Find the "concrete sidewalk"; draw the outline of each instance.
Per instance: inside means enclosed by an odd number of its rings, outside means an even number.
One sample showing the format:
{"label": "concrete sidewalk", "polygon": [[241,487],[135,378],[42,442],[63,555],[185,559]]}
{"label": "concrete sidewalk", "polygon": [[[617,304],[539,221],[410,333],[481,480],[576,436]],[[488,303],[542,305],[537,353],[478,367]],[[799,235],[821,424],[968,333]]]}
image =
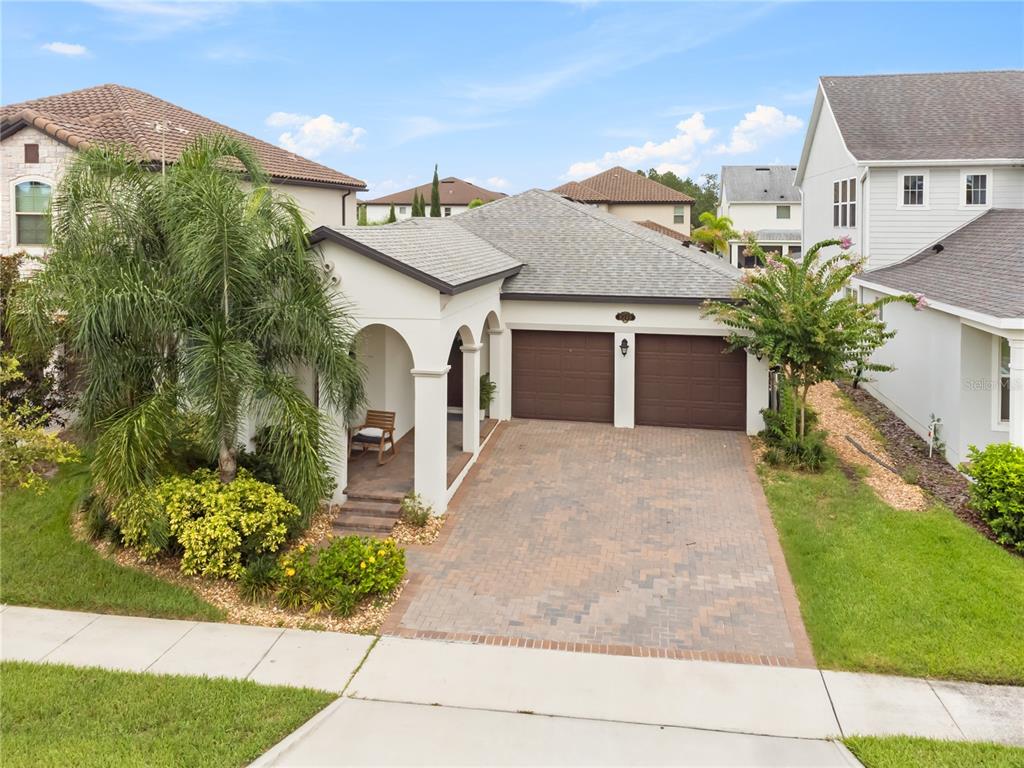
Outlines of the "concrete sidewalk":
{"label": "concrete sidewalk", "polygon": [[[578,653],[384,637],[375,644],[372,637],[245,626],[89,614],[11,606],[0,608],[0,658],[128,670],[231,677],[264,683],[314,687],[345,695],[263,757],[262,765],[330,764],[340,759],[353,763],[662,763],[781,765],[855,765],[846,751],[829,739],[852,735],[913,735],[940,739],[990,741],[1024,745],[1024,688],[958,683],[817,670]],[[391,738],[397,727],[404,738]]]}

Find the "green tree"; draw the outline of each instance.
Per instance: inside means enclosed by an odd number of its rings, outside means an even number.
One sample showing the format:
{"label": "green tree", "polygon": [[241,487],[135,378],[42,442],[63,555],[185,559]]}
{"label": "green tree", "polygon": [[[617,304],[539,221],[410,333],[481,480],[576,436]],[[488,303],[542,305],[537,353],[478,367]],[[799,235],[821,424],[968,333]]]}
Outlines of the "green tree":
{"label": "green tree", "polygon": [[430,212],[430,217],[440,217],[441,215],[439,184],[438,167],[436,163],[433,176],[431,189]]}
{"label": "green tree", "polygon": [[424,217],[424,201],[417,188],[414,192],[411,210],[412,217]]}
{"label": "green tree", "polygon": [[467,208],[469,209],[473,209],[484,205],[486,203],[480,198],[474,198],[468,203]]}
{"label": "green tree", "polygon": [[725,216],[717,216],[711,212],[703,212],[699,218],[702,225],[691,232],[693,238],[710,246],[717,253],[728,258],[729,248],[729,241],[740,237],[739,233],[734,229],[732,220]]}
{"label": "green tree", "polygon": [[397,220],[394,203],[390,205],[388,216],[385,223],[395,223]]}
{"label": "green tree", "polygon": [[[799,261],[786,256],[766,256],[762,251],[758,255],[766,268],[745,273],[731,301],[707,302],[702,313],[719,321],[732,330],[729,337],[731,349],[743,349],[765,359],[770,366],[778,366],[785,383],[797,403],[788,428],[790,438],[803,438],[806,434],[807,395],[811,386],[823,381],[853,376],[865,371],[880,372],[892,370],[891,366],[870,361],[872,354],[894,335],[880,319],[880,307],[891,302],[904,301],[922,309],[927,304],[922,296],[886,296],[872,302],[861,304],[843,292],[851,277],[863,270],[863,262],[846,252],[851,242],[845,239],[818,242]],[[821,259],[822,248],[839,245],[844,250],[829,258]]]}
{"label": "green tree", "polygon": [[719,202],[719,183],[717,174],[702,174],[698,183],[689,177],[682,179],[672,171],[661,173],[652,168],[646,174],[640,169],[637,173],[690,196],[694,198],[692,217],[698,221],[704,212],[717,213]]}
{"label": "green tree", "polygon": [[354,331],[344,305],[324,282],[316,254],[309,250],[301,212],[293,200],[276,192],[248,145],[228,136],[199,136],[163,174],[152,173],[126,148],[96,147],[81,151],[69,166],[53,201],[52,253],[47,266],[19,292],[12,320],[19,345],[44,348],[53,342],[55,316],[64,317],[70,346],[83,365],[79,421],[96,443],[92,465],[98,491],[114,501],[168,472],[184,420],[195,425],[195,438],[226,484],[236,476],[239,441],[249,415],[266,431],[268,454],[281,473],[281,490],[309,516],[330,489],[325,463],[333,447],[327,422],[293,376],[297,368],[316,371],[322,401],[349,414],[362,399],[361,369],[351,353]]}
{"label": "green tree", "polygon": [[357,226],[368,226],[368,214],[366,205],[359,205],[357,211]]}

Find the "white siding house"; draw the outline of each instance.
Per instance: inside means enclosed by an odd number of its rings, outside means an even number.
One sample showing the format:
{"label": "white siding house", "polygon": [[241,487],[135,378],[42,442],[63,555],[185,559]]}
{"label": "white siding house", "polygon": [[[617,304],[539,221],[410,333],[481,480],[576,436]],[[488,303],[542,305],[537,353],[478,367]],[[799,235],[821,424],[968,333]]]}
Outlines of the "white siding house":
{"label": "white siding house", "polygon": [[849,236],[868,267],[853,283],[865,301],[883,294],[923,294],[927,308],[918,312],[905,303],[886,306],[882,317],[898,334],[877,353],[877,360],[897,367],[864,386],[923,437],[939,419],[937,433],[954,465],[966,458],[969,446],[1009,440],[1024,446],[1024,119],[1024,71],[847,77],[821,77],[797,175],[804,203],[803,249],[821,240]]}
{"label": "white siding house", "polygon": [[[801,252],[802,204],[799,190],[795,185],[796,165],[768,165],[764,166],[723,166],[721,172],[722,189],[718,215],[730,218],[736,231],[742,234],[752,233],[758,245],[767,253],[790,254],[795,255]],[[754,258],[745,254],[746,238],[729,241],[729,255],[731,263],[738,267],[756,267]]]}

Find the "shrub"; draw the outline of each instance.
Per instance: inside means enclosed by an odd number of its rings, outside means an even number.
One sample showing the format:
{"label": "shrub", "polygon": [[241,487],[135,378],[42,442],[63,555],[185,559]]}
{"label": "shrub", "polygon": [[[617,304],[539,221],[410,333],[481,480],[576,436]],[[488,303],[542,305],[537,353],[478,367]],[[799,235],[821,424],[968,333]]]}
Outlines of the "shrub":
{"label": "shrub", "polygon": [[427,523],[433,514],[433,510],[431,506],[424,503],[420,495],[414,492],[409,492],[403,498],[401,504],[401,518],[403,522],[415,527],[424,527]]}
{"label": "shrub", "polygon": [[239,590],[243,599],[250,602],[256,602],[269,596],[278,585],[280,578],[280,571],[276,557],[270,554],[263,554],[252,559],[241,576],[239,583]]}
{"label": "shrub", "polygon": [[819,430],[809,432],[803,437],[786,437],[773,443],[769,442],[764,455],[765,461],[774,466],[788,466],[814,472],[821,471],[829,462],[830,456],[826,442],[826,432]]}
{"label": "shrub", "polygon": [[1024,448],[1006,443],[994,443],[981,450],[974,446],[969,447],[968,461],[959,468],[974,481],[970,489],[972,506],[986,519],[1000,543],[1011,547],[1020,552],[1024,552]]}
{"label": "shrub", "polygon": [[90,539],[97,541],[110,537],[117,532],[117,527],[110,518],[108,505],[105,499],[97,494],[90,491],[79,498],[77,505],[79,511],[82,515],[86,533]]}
{"label": "shrub", "polygon": [[405,553],[391,540],[380,541],[369,537],[350,536],[335,539],[326,547],[316,552],[307,547],[303,547],[280,558],[281,587],[277,595],[278,603],[283,607],[291,609],[305,608],[314,613],[326,611],[342,616],[349,615],[361,599],[371,596],[382,596],[392,591],[401,581],[405,573]]}
{"label": "shrub", "polygon": [[276,551],[287,538],[290,525],[301,516],[300,510],[271,486],[255,479],[242,469],[232,483],[222,484],[213,471],[200,470],[187,477],[174,477],[162,481],[150,489],[135,493],[116,506],[113,517],[121,528],[124,545],[136,548],[145,559],[176,546],[182,551],[181,571],[186,574],[239,579],[247,564],[260,554]]}

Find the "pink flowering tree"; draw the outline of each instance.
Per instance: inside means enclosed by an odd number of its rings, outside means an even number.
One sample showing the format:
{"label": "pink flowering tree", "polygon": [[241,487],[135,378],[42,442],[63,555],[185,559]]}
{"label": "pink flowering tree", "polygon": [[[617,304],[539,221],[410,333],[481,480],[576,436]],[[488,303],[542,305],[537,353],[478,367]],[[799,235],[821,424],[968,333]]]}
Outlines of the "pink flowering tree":
{"label": "pink flowering tree", "polygon": [[[904,302],[922,306],[925,298],[910,295],[888,296],[863,304],[844,292],[852,277],[863,270],[863,261],[848,251],[852,244],[848,238],[823,240],[812,247],[800,258],[765,253],[754,243],[748,245],[763,267],[745,272],[731,300],[707,302],[703,308],[704,315],[716,319],[732,330],[729,339],[732,349],[742,348],[778,367],[785,384],[794,397],[796,407],[789,425],[790,437],[801,440],[806,434],[806,405],[809,388],[819,382],[857,376],[865,372],[887,372],[893,367],[871,360],[873,353],[895,334],[880,319],[880,307],[891,302]],[[823,258],[822,249],[839,245],[840,252]]]}

